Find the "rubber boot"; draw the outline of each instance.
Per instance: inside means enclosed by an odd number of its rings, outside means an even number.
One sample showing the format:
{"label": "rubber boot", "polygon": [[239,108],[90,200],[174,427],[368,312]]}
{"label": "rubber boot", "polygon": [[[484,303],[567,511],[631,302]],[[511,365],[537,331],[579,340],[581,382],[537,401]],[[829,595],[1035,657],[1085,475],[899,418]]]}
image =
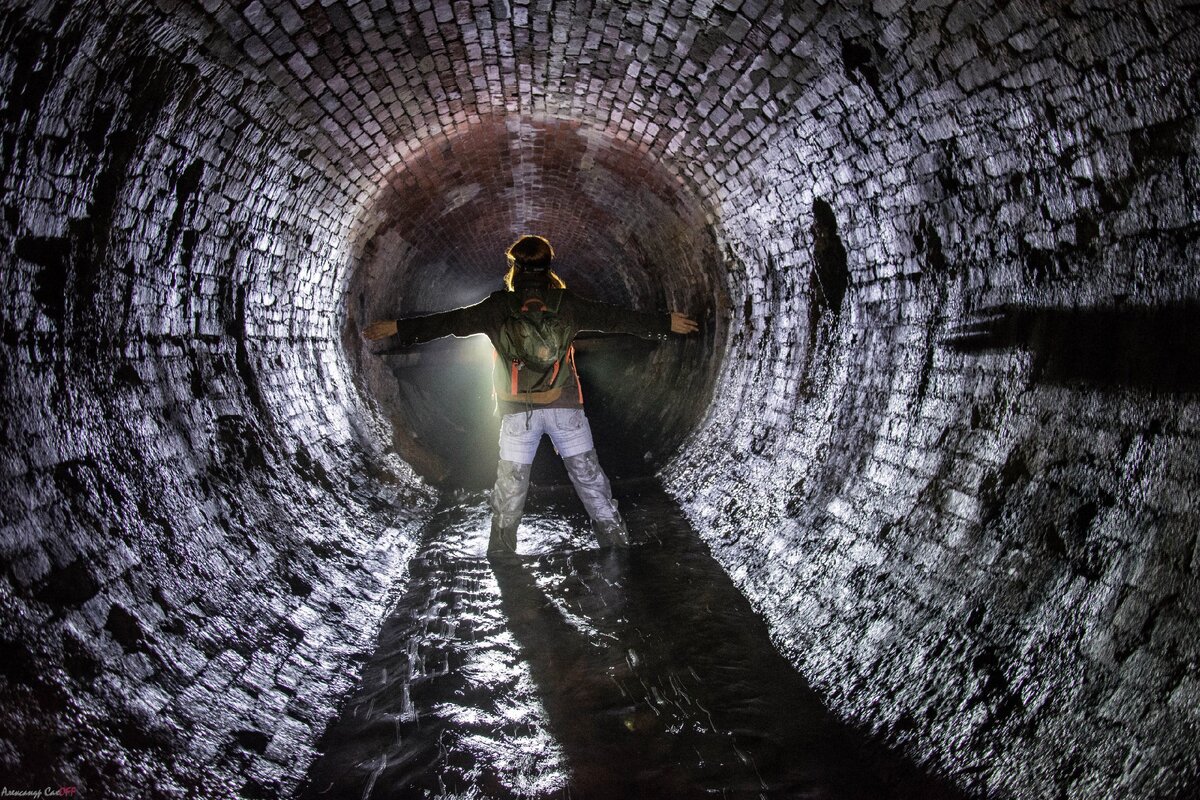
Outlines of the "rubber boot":
{"label": "rubber boot", "polygon": [[490,558],[515,555],[517,543],[517,532],[529,488],[531,465],[500,460],[498,464],[497,477],[492,493],[490,503],[492,514],[491,530],[487,553]]}
{"label": "rubber boot", "polygon": [[595,449],[564,459],[564,465],[578,495],[582,501],[589,516],[601,547],[627,547],[629,543],[627,528],[617,510],[617,502],[613,499],[609,480],[601,467]]}
{"label": "rubber boot", "polygon": [[627,548],[629,544],[628,530],[623,520],[618,514],[613,520],[599,521],[594,520],[592,524],[600,546],[604,548]]}

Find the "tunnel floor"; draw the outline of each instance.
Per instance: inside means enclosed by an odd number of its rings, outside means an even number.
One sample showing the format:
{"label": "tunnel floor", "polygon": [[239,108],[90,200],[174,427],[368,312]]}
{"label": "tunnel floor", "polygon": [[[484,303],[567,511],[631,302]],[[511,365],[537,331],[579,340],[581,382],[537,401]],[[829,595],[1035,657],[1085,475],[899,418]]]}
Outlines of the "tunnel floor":
{"label": "tunnel floor", "polygon": [[568,488],[534,489],[522,527],[518,558],[493,566],[484,558],[489,520],[486,493],[461,494],[443,501],[423,533],[422,544],[358,685],[322,738],[320,752],[297,794],[301,798],[657,798],[959,798],[965,796],[838,723],[772,645],[766,626],[715,561],[676,505],[653,480],[640,479],[615,486],[635,546],[624,552],[597,551],[581,507]]}

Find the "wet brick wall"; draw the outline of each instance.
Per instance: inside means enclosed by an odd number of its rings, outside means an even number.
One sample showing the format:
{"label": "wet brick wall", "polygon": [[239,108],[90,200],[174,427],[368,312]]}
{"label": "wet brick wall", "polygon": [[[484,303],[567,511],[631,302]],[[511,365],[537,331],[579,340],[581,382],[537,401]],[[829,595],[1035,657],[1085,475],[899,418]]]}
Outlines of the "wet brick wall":
{"label": "wet brick wall", "polygon": [[[608,257],[648,264],[598,293],[687,304],[705,320],[705,368],[717,377],[707,412],[662,475],[730,573],[767,618],[782,650],[826,693],[832,706],[973,787],[1015,797],[1176,797],[1197,788],[1196,415],[1195,335],[1197,31],[1194,14],[1176,3],[896,2],[570,4],[163,1],[119,4],[13,3],[1,18],[4,334],[3,594],[5,774],[31,762],[66,764],[55,777],[102,792],[287,794],[379,618],[431,493],[394,454],[375,400],[361,392],[351,286],[356,268],[387,247],[387,192],[431,143],[467,136],[495,117],[571,123],[646,159],[645,175],[670,174],[682,203],[667,226],[716,254],[682,266],[622,228]],[[453,251],[469,275],[517,232],[483,221]],[[663,207],[613,192],[609,220]],[[535,138],[516,137],[494,159],[540,159]],[[474,191],[449,168],[436,173],[459,201]],[[419,279],[383,275],[418,294]]]}
{"label": "wet brick wall", "polygon": [[[774,624],[778,644],[840,709],[1000,797],[1183,797],[1196,788],[1197,675],[1196,406],[1195,234],[1198,217],[1194,59],[1178,46],[1195,35],[1191,21],[1159,9],[1135,16],[1092,7],[1065,14],[961,3],[892,20],[844,15],[825,34],[824,65],[842,56],[841,75],[826,74],[793,108],[822,118],[790,136],[775,133],[748,180],[728,189],[726,239],[744,266],[736,306],[744,306],[710,422],[665,472],[724,565]],[[836,303],[839,263],[849,287]],[[821,205],[832,211],[836,230],[821,222]]]}
{"label": "wet brick wall", "polygon": [[274,114],[265,94],[236,73],[207,61],[150,14],[104,16],[65,4],[40,14],[31,9],[4,22],[4,174],[3,547],[3,775],[9,788],[71,785],[90,796],[257,796],[302,770],[337,696],[354,682],[352,663],[371,643],[381,601],[411,549],[413,528],[430,498],[406,466],[377,452],[378,423],[358,402],[333,336],[337,265],[344,259],[343,190],[332,185]]}

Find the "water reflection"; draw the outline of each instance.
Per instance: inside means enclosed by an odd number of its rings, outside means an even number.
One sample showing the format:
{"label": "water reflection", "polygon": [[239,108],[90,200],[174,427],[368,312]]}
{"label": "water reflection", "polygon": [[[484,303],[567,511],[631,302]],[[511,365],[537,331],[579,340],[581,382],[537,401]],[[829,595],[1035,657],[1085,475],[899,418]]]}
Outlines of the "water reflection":
{"label": "water reflection", "polygon": [[300,798],[522,797],[537,798],[952,798],[962,796],[858,739],[830,718],[816,698],[772,646],[765,628],[666,495],[651,482],[624,486],[621,505],[637,545],[626,552],[595,551],[581,508],[568,493],[535,495],[529,506],[539,509],[522,528],[521,556],[491,564],[482,558],[487,534],[486,498],[479,494],[446,503],[438,513],[358,689],[321,741],[325,755],[313,765]]}

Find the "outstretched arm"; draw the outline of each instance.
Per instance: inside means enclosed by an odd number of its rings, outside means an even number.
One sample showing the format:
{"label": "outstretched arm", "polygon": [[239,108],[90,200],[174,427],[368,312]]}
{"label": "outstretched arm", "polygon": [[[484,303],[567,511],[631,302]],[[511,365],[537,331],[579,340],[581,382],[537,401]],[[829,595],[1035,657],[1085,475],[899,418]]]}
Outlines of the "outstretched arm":
{"label": "outstretched arm", "polygon": [[474,305],[439,313],[396,320],[384,320],[374,321],[364,327],[361,333],[366,340],[374,341],[395,336],[395,345],[404,346],[425,342],[447,336],[463,337],[488,331],[497,308],[496,303],[490,297]]}
{"label": "outstretched arm", "polygon": [[670,333],[689,334],[696,332],[699,328],[693,319],[681,313],[672,312],[668,314],[639,312],[586,299],[572,294],[572,302],[579,329],[616,333],[624,333],[646,338],[666,339]]}

